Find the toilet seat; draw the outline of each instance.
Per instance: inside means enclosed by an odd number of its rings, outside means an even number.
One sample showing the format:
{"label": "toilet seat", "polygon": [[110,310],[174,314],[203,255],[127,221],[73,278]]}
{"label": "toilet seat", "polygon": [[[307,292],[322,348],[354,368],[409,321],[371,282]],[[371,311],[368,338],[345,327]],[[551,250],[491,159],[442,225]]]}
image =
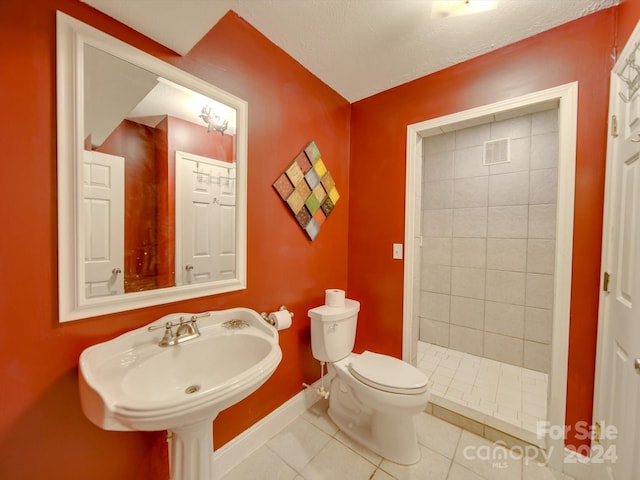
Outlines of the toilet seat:
{"label": "toilet seat", "polygon": [[392,393],[411,394],[419,394],[426,391],[428,379],[425,374],[413,366],[396,358],[368,351],[364,351],[363,353],[354,357],[349,364],[349,370],[354,377],[363,383],[371,387],[384,391]]}

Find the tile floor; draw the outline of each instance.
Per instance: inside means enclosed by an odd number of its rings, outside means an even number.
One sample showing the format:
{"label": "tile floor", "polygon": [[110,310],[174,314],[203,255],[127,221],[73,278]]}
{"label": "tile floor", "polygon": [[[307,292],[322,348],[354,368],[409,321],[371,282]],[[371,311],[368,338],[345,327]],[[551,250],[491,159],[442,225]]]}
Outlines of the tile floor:
{"label": "tile floor", "polygon": [[[547,398],[548,378],[547,374],[511,365],[423,342],[418,342],[418,357],[417,366],[429,375],[429,385],[432,396],[440,396],[462,406],[467,407],[536,434],[537,421],[547,419]],[[433,397],[433,402],[437,404],[437,399]]]}
{"label": "tile floor", "polygon": [[224,476],[222,480],[399,480],[409,479],[424,480],[571,480],[568,476],[554,473],[534,460],[509,452],[485,439],[470,433],[426,413],[417,416],[418,436],[422,458],[416,465],[402,466],[388,461],[351,440],[333,424],[326,413],[328,402],[322,399],[304,413]]}

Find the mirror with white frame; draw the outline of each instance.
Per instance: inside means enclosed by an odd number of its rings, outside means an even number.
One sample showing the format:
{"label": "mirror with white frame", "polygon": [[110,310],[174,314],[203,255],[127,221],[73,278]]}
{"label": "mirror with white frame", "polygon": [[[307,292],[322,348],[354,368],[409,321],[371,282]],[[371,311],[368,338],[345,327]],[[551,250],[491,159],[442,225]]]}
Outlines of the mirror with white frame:
{"label": "mirror with white frame", "polygon": [[59,319],[63,322],[246,288],[247,103],[231,94],[62,13],[57,12],[58,219]]}

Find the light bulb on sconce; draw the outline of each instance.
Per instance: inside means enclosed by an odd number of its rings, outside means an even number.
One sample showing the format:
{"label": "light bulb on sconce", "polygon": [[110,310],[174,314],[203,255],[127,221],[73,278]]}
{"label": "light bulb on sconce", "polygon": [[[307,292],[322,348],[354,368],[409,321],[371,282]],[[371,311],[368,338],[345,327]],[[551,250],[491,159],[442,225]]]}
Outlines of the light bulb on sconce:
{"label": "light bulb on sconce", "polygon": [[205,105],[202,109],[199,117],[206,123],[208,128],[208,132],[214,130],[218,132],[223,136],[228,127],[229,120],[228,120],[213,112],[212,111],[212,107],[209,105]]}

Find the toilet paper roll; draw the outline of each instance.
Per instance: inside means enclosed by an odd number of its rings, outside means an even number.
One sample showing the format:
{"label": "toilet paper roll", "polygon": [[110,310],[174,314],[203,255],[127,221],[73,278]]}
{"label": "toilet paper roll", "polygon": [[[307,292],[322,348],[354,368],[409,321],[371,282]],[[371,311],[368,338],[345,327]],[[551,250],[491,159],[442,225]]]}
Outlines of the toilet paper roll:
{"label": "toilet paper roll", "polygon": [[345,291],[340,289],[327,289],[325,292],[325,305],[333,307],[343,307],[345,304]]}
{"label": "toilet paper roll", "polygon": [[273,322],[276,329],[279,330],[285,329],[290,327],[292,323],[292,314],[287,310],[278,310],[280,311],[273,312],[269,314],[269,319]]}

